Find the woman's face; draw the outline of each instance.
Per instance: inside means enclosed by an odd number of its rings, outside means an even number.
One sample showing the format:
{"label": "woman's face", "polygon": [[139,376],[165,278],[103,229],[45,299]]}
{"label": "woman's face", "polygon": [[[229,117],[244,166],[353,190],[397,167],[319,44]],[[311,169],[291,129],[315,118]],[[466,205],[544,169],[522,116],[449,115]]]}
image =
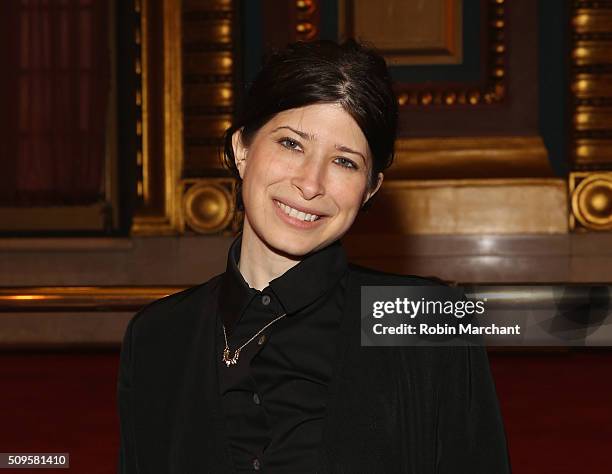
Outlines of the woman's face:
{"label": "woman's face", "polygon": [[315,104],[281,112],[268,121],[253,137],[249,146],[245,148],[240,139],[240,132],[234,133],[233,142],[237,166],[243,181],[242,192],[245,211],[244,234],[249,229],[270,248],[295,256],[300,256],[325,247],[346,233],[353,223],[361,206],[379,189],[383,176],[380,172],[376,188],[367,190],[367,180],[372,161],[367,141],[355,120],[339,104]]}

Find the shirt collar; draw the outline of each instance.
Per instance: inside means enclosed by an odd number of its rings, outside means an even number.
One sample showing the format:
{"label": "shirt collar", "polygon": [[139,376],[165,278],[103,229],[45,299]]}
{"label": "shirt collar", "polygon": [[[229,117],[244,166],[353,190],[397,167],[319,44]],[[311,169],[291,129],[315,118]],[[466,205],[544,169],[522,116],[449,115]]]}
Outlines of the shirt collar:
{"label": "shirt collar", "polygon": [[[290,316],[314,301],[335,285],[348,268],[346,254],[339,238],[326,247],[318,250],[306,256],[303,260],[280,276],[271,281],[263,293],[272,292],[278,299],[289,317]],[[242,275],[237,264],[240,258],[242,232],[233,241],[228,252],[226,270],[222,276],[219,298],[219,310],[226,326],[231,327],[244,311],[254,297],[262,293],[255,289],[250,287]]]}

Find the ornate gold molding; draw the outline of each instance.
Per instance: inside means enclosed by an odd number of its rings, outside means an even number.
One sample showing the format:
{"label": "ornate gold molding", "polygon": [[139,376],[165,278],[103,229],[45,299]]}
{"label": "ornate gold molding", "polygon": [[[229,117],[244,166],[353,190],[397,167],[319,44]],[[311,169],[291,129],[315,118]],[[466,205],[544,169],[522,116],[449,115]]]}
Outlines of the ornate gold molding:
{"label": "ornate gold molding", "polygon": [[63,287],[0,287],[0,312],[41,311],[85,311],[89,310],[106,311],[131,311],[136,310],[155,300],[180,291],[186,287],[152,286],[89,286]]}
{"label": "ornate gold molding", "polygon": [[399,0],[387,0],[382,4],[366,0],[338,0],[338,29],[340,38],[356,37],[376,45],[387,61],[397,66],[459,64],[463,61],[463,0],[430,0],[426,2],[407,2]]}
{"label": "ornate gold molding", "polygon": [[183,42],[184,67],[183,72],[185,143],[184,178],[181,183],[183,194],[181,201],[181,232],[194,232],[200,234],[234,233],[236,215],[234,201],[235,183],[233,179],[224,176],[220,154],[223,144],[223,134],[231,124],[234,110],[237,65],[234,53],[236,4],[229,0],[219,0],[212,2],[202,2],[194,0],[183,0],[184,29]]}
{"label": "ornate gold molding", "polygon": [[317,22],[315,19],[315,13],[318,8],[318,2],[315,0],[295,0],[296,16],[296,39],[302,41],[308,41],[317,37],[319,32]]}
{"label": "ornate gold molding", "polygon": [[[177,233],[180,226],[180,182],[183,153],[182,144],[182,111],[181,96],[182,92],[181,59],[181,2],[176,0],[162,0],[162,51],[152,50],[153,39],[152,35],[158,33],[151,30],[151,0],[136,0],[135,7],[139,22],[136,32],[135,39],[138,49],[136,60],[136,73],[138,77],[138,86],[136,96],[138,115],[136,132],[138,137],[137,163],[139,174],[137,180],[137,195],[139,199],[131,230],[133,235],[160,235]],[[152,70],[162,56],[162,86],[154,91],[151,85]],[[155,112],[162,114],[161,130],[157,129],[153,130],[151,112],[154,99],[161,105],[161,110]],[[162,136],[162,148],[154,148],[153,140],[159,132]]]}
{"label": "ornate gold molding", "polygon": [[612,144],[612,74],[606,72],[612,64],[612,56],[610,52],[612,45],[612,10],[596,2],[580,0],[574,2],[572,16],[572,26],[573,30],[571,91],[573,102],[573,139],[571,147],[571,155],[574,167],[579,170],[608,168],[612,166],[612,155],[610,151]]}
{"label": "ornate gold molding", "polygon": [[489,58],[487,62],[489,68],[488,73],[488,81],[483,87],[477,88],[449,87],[435,88],[431,87],[420,90],[411,90],[405,87],[398,89],[398,102],[400,107],[423,106],[428,106],[432,105],[449,107],[456,106],[484,106],[504,102],[506,94],[506,68],[507,60],[506,25],[507,18],[506,11],[506,0],[487,0],[488,22],[488,38],[487,43]]}
{"label": "ornate gold molding", "polygon": [[232,232],[235,230],[233,221],[236,216],[235,201],[234,197],[236,180],[229,178],[210,178],[208,179],[185,180],[186,191],[183,200],[183,210],[185,218],[185,230],[189,230],[203,234],[217,234],[226,231]]}
{"label": "ornate gold molding", "polygon": [[229,0],[218,0],[210,2],[203,2],[196,0],[183,0],[183,66],[184,118],[185,127],[184,132],[185,154],[183,173],[186,178],[205,178],[209,176],[220,176],[221,164],[219,157],[219,150],[223,144],[222,139],[225,130],[231,125],[235,101],[236,73],[239,68],[234,53],[234,42],[237,36],[234,30],[237,16],[236,3]]}
{"label": "ornate gold molding", "polygon": [[612,65],[612,9],[608,3],[578,0],[573,3],[572,19],[573,39],[572,49],[571,94],[573,104],[572,117],[573,130],[570,151],[574,171],[570,175],[568,185],[571,202],[571,210],[569,218],[570,229],[577,232],[594,231],[612,231],[612,172],[608,171],[612,169],[612,74],[608,73]]}
{"label": "ornate gold molding", "polygon": [[569,189],[571,200],[570,228],[575,231],[602,230],[612,231],[612,172],[575,172],[570,174]]}
{"label": "ornate gold molding", "polygon": [[[137,154],[138,174],[137,191],[138,201],[132,228],[133,235],[161,235],[182,233],[189,230],[201,233],[222,232],[231,222],[234,204],[227,204],[228,179],[210,179],[206,176],[219,176],[220,162],[218,153],[221,146],[223,133],[231,123],[234,100],[234,65],[233,42],[234,3],[229,0],[202,2],[194,0],[162,0],[160,4],[149,0],[136,0],[136,11],[139,21],[135,38],[138,48],[136,71],[139,86],[136,96],[138,112],[137,133],[139,146]],[[152,46],[162,44],[162,53],[153,51]]]}
{"label": "ornate gold molding", "polygon": [[163,89],[164,107],[163,121],[164,131],[164,179],[165,191],[164,202],[169,229],[173,232],[181,225],[181,201],[182,187],[178,184],[182,176],[182,165],[184,154],[183,147],[182,72],[182,47],[181,43],[182,29],[182,18],[181,1],[173,0],[164,0],[164,85]]}
{"label": "ornate gold molding", "polygon": [[370,211],[360,216],[351,230],[351,234],[372,234],[372,229],[377,229],[375,233],[404,235],[427,234],[567,234],[567,186],[565,180],[558,178],[512,178],[508,179],[469,179],[395,180],[385,181]]}
{"label": "ornate gold molding", "polygon": [[148,109],[149,96],[148,89],[148,42],[149,38],[148,25],[148,5],[147,0],[135,0],[135,12],[138,18],[138,22],[135,33],[135,40],[137,51],[135,62],[135,72],[137,77],[136,96],[135,98],[138,118],[136,122],[137,148],[137,168],[139,175],[137,179],[137,196],[147,203],[150,198],[150,190],[148,185],[150,182],[149,176],[150,160],[148,150],[149,122]]}
{"label": "ornate gold molding", "polygon": [[603,138],[575,138],[573,141],[573,150],[574,166],[579,169],[604,167],[612,162],[612,150],[610,140]]}
{"label": "ornate gold molding", "polygon": [[444,137],[400,139],[396,142],[396,154],[393,166],[385,172],[385,178],[394,179],[478,178],[547,177],[555,176],[548,160],[548,153],[540,136],[501,136],[499,137]]}

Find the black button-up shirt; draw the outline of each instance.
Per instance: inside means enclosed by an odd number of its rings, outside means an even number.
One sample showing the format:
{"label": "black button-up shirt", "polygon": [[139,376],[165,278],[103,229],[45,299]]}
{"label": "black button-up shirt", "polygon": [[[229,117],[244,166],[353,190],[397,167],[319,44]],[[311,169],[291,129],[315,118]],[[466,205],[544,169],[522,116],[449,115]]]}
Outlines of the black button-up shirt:
{"label": "black button-up shirt", "polygon": [[347,266],[346,254],[339,240],[307,256],[299,263],[271,282],[262,291],[249,287],[238,267],[242,237],[242,233],[231,244],[219,294],[219,317],[225,326],[231,357],[234,351],[270,322],[282,314],[287,314],[259,334],[241,350],[237,364],[228,366],[221,360],[225,344],[222,325],[217,338],[218,371],[226,423],[234,464],[238,471],[283,472],[300,473],[315,472],[323,420],[327,405],[327,395],[336,353],[338,331],[345,301]]}

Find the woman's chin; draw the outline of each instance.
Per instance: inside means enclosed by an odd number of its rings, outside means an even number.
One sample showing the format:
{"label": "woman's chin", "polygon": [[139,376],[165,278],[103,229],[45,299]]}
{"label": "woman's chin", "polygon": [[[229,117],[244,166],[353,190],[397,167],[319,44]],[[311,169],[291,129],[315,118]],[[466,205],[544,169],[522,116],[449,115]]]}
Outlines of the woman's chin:
{"label": "woman's chin", "polygon": [[287,223],[274,214],[271,218],[265,218],[261,224],[257,220],[253,223],[248,223],[248,219],[245,220],[245,229],[248,225],[263,243],[268,247],[276,252],[288,256],[286,257],[300,258],[312,252],[322,248],[336,240],[342,235],[340,234],[336,237],[330,237],[330,230],[327,225],[332,222],[326,222],[315,231],[301,229]]}
{"label": "woman's chin", "polygon": [[269,245],[279,253],[296,258],[300,258],[311,252],[320,245],[320,240],[312,237],[308,238],[302,238],[290,235],[285,236],[281,233],[271,236],[268,241]]}

